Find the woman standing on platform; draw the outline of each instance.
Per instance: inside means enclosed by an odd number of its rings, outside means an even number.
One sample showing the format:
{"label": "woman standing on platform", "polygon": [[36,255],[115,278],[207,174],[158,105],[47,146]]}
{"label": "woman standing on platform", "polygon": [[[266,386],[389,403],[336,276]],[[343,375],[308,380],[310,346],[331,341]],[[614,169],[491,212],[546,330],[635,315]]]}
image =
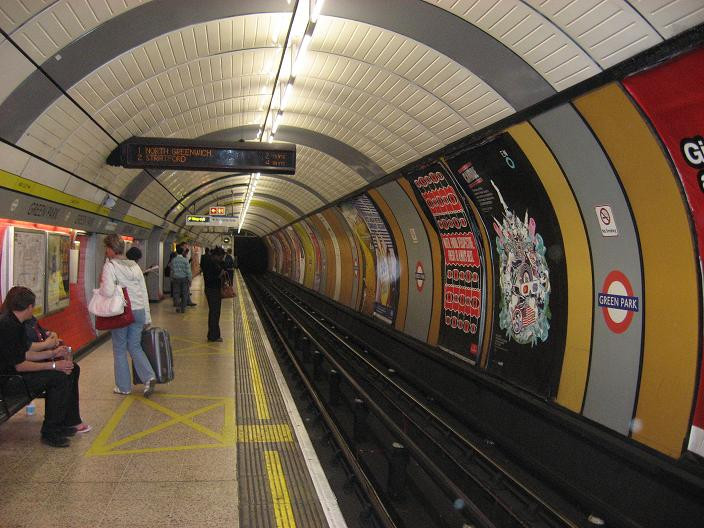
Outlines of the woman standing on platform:
{"label": "woman standing on platform", "polygon": [[137,374],[144,384],[144,396],[148,397],[153,392],[156,379],[155,374],[141,346],[141,332],[151,324],[151,318],[147,291],[142,271],[138,264],[124,257],[125,243],[118,234],[106,235],[104,240],[107,258],[102,271],[100,293],[106,297],[112,297],[116,288],[126,288],[131,305],[134,321],[128,326],[111,331],[114,357],[114,367],[116,386],[113,391],[118,394],[131,394],[131,379],[127,356],[128,351],[130,355]]}
{"label": "woman standing on platform", "polygon": [[209,308],[208,319],[208,329],[207,340],[210,342],[223,342],[220,333],[219,322],[221,310],[221,291],[222,279],[226,274],[223,266],[224,250],[216,246],[210,253],[208,258],[204,260],[202,272],[204,279],[204,289]]}

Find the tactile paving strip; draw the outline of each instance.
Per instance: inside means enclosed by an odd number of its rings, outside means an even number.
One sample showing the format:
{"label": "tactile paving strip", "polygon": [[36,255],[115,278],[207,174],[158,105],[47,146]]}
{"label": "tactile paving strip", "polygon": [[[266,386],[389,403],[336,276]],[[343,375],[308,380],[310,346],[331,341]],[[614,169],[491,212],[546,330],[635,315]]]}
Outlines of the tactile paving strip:
{"label": "tactile paving strip", "polygon": [[298,526],[308,528],[329,527],[314,487],[302,452],[293,433],[288,413],[270,363],[259,328],[254,322],[254,308],[243,280],[238,272],[236,280],[238,296],[235,300],[235,318],[234,323],[236,368],[235,373],[236,422],[238,426],[238,473],[240,508],[240,525],[248,527],[269,527],[286,528]]}

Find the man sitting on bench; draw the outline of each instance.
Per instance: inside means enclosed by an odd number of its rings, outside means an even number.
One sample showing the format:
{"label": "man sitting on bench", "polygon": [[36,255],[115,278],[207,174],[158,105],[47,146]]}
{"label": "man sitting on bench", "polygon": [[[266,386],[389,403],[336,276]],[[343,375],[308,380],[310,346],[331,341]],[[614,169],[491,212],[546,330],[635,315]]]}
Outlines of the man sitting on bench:
{"label": "man sitting on bench", "polygon": [[75,428],[63,426],[67,410],[67,402],[70,386],[70,375],[73,369],[73,362],[63,358],[68,354],[67,347],[59,345],[55,335],[42,342],[31,344],[27,337],[22,323],[32,317],[36,297],[32,291],[24,287],[13,287],[6,297],[0,318],[0,373],[5,374],[19,373],[23,378],[30,392],[30,397],[46,390],[45,416],[41,431],[42,442],[53,447],[67,447],[69,443],[66,437],[75,434]]}

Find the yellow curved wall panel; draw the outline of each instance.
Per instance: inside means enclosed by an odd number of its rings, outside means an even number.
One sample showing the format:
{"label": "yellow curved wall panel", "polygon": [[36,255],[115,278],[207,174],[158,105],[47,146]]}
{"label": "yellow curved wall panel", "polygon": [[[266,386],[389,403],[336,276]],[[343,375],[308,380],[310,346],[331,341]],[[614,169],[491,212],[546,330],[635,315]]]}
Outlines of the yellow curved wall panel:
{"label": "yellow curved wall panel", "polygon": [[353,297],[353,280],[357,280],[354,275],[352,248],[350,246],[349,240],[346,234],[338,216],[331,209],[327,209],[321,213],[332,229],[338,243],[340,251],[341,271],[341,282],[339,302],[355,309],[355,301]]}
{"label": "yellow curved wall panel", "polygon": [[610,84],[577,99],[575,104],[599,139],[617,171],[632,208],[640,239],[643,264],[644,297],[642,304],[644,323],[643,361],[636,411],[637,424],[631,433],[634,439],[674,457],[680,456],[689,425],[697,371],[698,315],[696,260],[686,207],[677,182],[658,142],[619,84]]}
{"label": "yellow curved wall panel", "polygon": [[304,278],[303,285],[308,288],[313,289],[314,285],[314,276],[316,264],[314,247],[309,235],[305,228],[301,224],[299,221],[293,227],[298,235],[302,245],[304,253]]}
{"label": "yellow curved wall panel", "polygon": [[525,122],[512,127],[508,131],[528,158],[541,181],[550,199],[559,223],[564,245],[568,288],[567,332],[557,402],[575,412],[580,412],[586,387],[591,345],[591,334],[593,311],[593,278],[590,254],[586,231],[576,200],[559,165],[550,151],[532,126]]}

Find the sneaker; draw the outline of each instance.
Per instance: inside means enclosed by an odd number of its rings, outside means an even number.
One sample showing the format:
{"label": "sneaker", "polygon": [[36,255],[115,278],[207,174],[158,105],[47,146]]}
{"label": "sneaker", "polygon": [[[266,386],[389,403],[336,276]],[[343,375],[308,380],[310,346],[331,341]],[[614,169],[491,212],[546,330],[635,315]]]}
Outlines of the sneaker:
{"label": "sneaker", "polygon": [[92,426],[89,426],[91,425],[84,423],[82,423],[75,427],[75,432],[78,434],[84,434],[89,432],[92,430]]}
{"label": "sneaker", "polygon": [[187,306],[192,307],[198,306],[197,305],[197,303],[193,303],[191,302],[187,304]]}
{"label": "sneaker", "polygon": [[153,377],[145,383],[144,393],[144,397],[148,397],[154,392],[156,381]]}
{"label": "sneaker", "polygon": [[69,442],[67,438],[58,434],[41,434],[41,442],[46,445],[57,448],[64,448],[69,447]]}
{"label": "sneaker", "polygon": [[115,388],[114,386],[113,392],[116,394],[124,395],[128,395],[132,393],[129,391],[126,392],[122,391],[116,386]]}

